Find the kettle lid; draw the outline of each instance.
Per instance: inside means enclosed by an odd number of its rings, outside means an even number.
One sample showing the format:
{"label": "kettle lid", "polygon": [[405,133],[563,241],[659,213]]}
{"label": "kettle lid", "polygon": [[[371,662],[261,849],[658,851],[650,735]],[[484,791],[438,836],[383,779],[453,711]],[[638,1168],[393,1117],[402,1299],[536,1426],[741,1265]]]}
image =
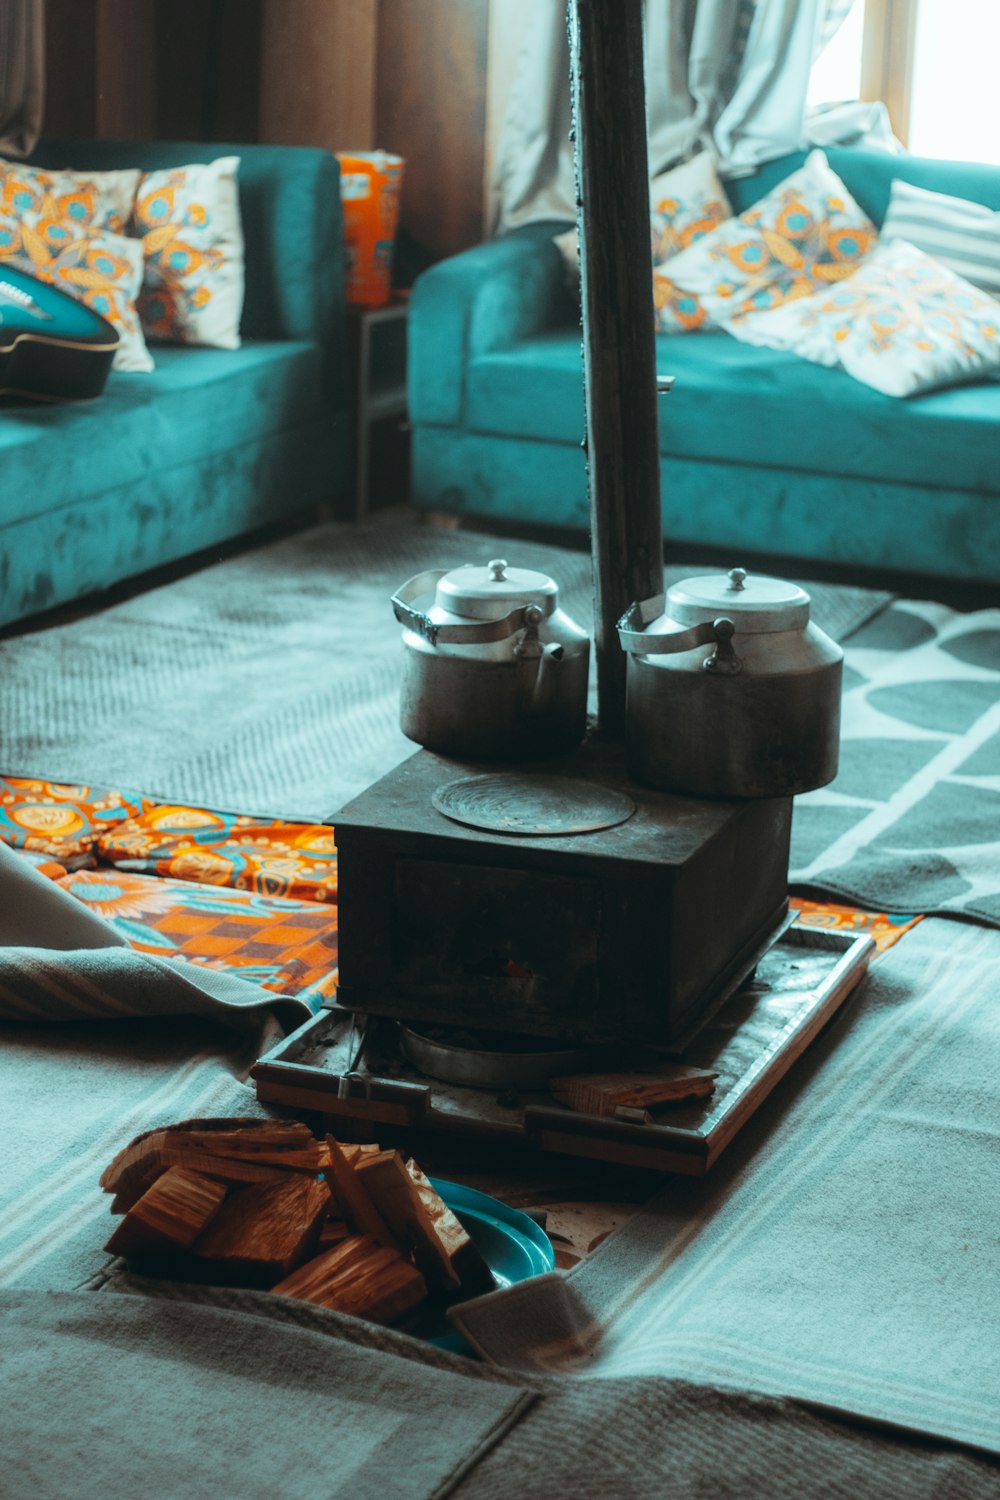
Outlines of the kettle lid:
{"label": "kettle lid", "polygon": [[450,614],[477,620],[492,620],[505,618],[517,605],[534,604],[548,617],[557,607],[558,587],[550,577],[540,572],[508,566],[506,559],[493,559],[485,565],[467,565],[450,570],[438,580],[435,593],[435,605]]}
{"label": "kettle lid", "polygon": [[669,589],[667,596],[666,613],[673,620],[683,624],[693,625],[722,616],[732,619],[738,632],[767,633],[805,628],[810,619],[810,596],[805,590],[792,582],[764,575],[748,574],[743,568],[734,568],[723,574],[701,575],[683,580]]}

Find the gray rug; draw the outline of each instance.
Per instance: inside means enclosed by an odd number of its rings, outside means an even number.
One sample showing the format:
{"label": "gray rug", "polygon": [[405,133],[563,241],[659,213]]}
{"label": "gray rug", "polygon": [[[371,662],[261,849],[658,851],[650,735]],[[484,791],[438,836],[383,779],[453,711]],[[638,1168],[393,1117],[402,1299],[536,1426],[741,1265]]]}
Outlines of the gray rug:
{"label": "gray rug", "polygon": [[[327,525],[248,552],[102,610],[0,642],[0,773],[96,784],[228,811],[323,820],[415,750],[398,728],[401,636],[388,600],[413,572],[501,555],[556,576],[568,612],[588,628],[592,619],[590,554],[395,520],[361,527]],[[891,601],[883,592],[810,584],[815,622],[847,647],[841,769],[834,786],[796,800],[790,876],[796,889],[898,913],[957,913],[1000,925],[1000,611],[961,615],[939,605]],[[668,581],[700,571],[691,564],[665,570]]]}
{"label": "gray rug", "polygon": [[[568,612],[590,629],[592,588],[589,553],[412,524],[363,526],[327,525],[245,554],[71,622],[0,641],[0,773],[115,787],[170,801],[253,814],[323,819],[416,749],[397,728],[402,647],[389,601],[396,588],[417,571],[503,556],[556,577]],[[815,619],[840,640],[884,606],[889,596],[872,591],[810,585]],[[667,570],[671,580],[701,571],[690,565]]]}
{"label": "gray rug", "polygon": [[1000,1079],[992,1063],[1000,1046],[1000,932],[933,919],[920,924],[879,960],[855,1002],[797,1064],[794,1071],[705,1179],[674,1179],[567,1276],[544,1276],[452,1309],[451,1317],[480,1350],[510,1369],[558,1371],[587,1379],[669,1377],[705,1385],[790,1396],[836,1410],[1000,1452],[1000,1313],[995,1292],[1000,1276],[1000,1218],[995,1188],[1000,1112]]}
{"label": "gray rug", "polygon": [[0,1484],[4,1495],[56,1500],[153,1495],[179,1500],[239,1495],[247,1500],[385,1500],[436,1500],[452,1492],[470,1466],[501,1438],[535,1398],[527,1391],[479,1381],[344,1343],[310,1327],[223,1308],[118,1296],[0,1293],[0,1373],[5,1393],[4,1477]]}
{"label": "gray rug", "polygon": [[848,641],[839,772],[831,786],[798,798],[794,810],[791,877],[794,887],[891,912],[958,914],[1000,926],[1000,609],[961,615],[937,604],[898,602],[855,632]]}

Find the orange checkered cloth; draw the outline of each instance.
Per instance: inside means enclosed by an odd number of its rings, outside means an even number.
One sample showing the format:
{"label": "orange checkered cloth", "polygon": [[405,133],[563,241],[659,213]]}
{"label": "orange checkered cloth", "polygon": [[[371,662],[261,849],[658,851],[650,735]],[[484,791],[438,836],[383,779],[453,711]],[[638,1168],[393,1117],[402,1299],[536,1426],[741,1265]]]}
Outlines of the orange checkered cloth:
{"label": "orange checkered cloth", "polygon": [[7,843],[109,923],[137,950],[227,971],[277,993],[298,997],[315,1009],[335,992],[337,977],[337,862],[331,827],[286,823],[161,804],[138,794],[111,789],[0,777],[0,841]]}

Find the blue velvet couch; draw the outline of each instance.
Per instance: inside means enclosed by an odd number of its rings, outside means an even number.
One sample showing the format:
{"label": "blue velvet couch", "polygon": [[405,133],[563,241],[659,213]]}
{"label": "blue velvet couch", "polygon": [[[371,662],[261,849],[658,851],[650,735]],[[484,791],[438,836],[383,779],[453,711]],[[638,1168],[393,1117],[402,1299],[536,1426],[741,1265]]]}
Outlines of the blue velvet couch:
{"label": "blue velvet couch", "polygon": [[8,624],[276,522],[316,516],[318,506],[336,509],[352,488],[339,167],[332,154],[311,148],[175,143],[43,143],[30,159],[34,165],[100,170],[138,166],[149,170],[236,154],[246,257],[246,290],[239,351],[150,344],[156,366],[152,373],[112,372],[102,395],[95,402],[54,406],[3,401],[0,405],[0,625]]}
{"label": "blue velvet couch", "polygon": [[[902,400],[882,395],[846,376],[787,354],[746,345],[723,333],[657,337],[657,371],[677,376],[673,391],[660,404],[661,488],[665,540],[690,550],[723,549],[731,559],[758,556],[990,584],[1000,581],[1000,382],[988,381]],[[584,530],[589,522],[583,439],[584,410],[578,303],[567,294],[561,260],[551,236],[567,225],[548,223],[528,227],[438,264],[418,279],[411,301],[409,395],[413,442],[413,497],[420,508],[503,522]],[[830,164],[877,226],[883,221],[893,177],[1000,209],[1000,169],[848,149],[829,149]],[[768,164],[753,176],[726,183],[735,213],[744,210],[803,162],[802,152]]]}

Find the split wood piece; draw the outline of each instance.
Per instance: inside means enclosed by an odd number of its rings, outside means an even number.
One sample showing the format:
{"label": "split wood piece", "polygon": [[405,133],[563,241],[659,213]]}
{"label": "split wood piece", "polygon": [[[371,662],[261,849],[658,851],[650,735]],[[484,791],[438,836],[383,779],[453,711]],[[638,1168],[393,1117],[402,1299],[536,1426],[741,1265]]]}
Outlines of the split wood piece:
{"label": "split wood piece", "polygon": [[[440,1229],[442,1209],[446,1215],[448,1211],[428,1183],[423,1194],[397,1151],[386,1151],[359,1160],[355,1169],[387,1223],[400,1240],[412,1246],[416,1263],[430,1281],[446,1289],[457,1290],[462,1284],[461,1272],[454,1259],[456,1247],[454,1232],[450,1228]],[[473,1261],[479,1255],[468,1240],[468,1258]],[[427,1193],[440,1204],[440,1209],[424,1201]]]}
{"label": "split wood piece", "polygon": [[717,1074],[711,1071],[679,1065],[673,1065],[651,1073],[580,1074],[552,1078],[549,1082],[550,1091],[557,1100],[576,1112],[612,1117],[619,1108],[643,1110],[659,1105],[706,1097],[714,1091]]}
{"label": "split wood piece", "polygon": [[421,1273],[398,1252],[378,1244],[368,1236],[354,1236],[335,1248],[311,1260],[271,1289],[274,1293],[300,1299],[379,1323],[388,1323],[417,1306],[427,1296],[427,1286]]}
{"label": "split wood piece", "polygon": [[[144,1193],[167,1165],[182,1165],[200,1171],[204,1164],[193,1157],[163,1162],[160,1154],[164,1147],[204,1149],[203,1142],[211,1138],[217,1143],[210,1148],[217,1152],[222,1141],[239,1142],[231,1154],[239,1156],[250,1150],[282,1152],[321,1149],[307,1126],[298,1121],[264,1121],[222,1118],[184,1121],[165,1127],[158,1127],[140,1134],[118,1153],[101,1175],[100,1184],[105,1191],[115,1194],[112,1212],[125,1212]],[[269,1180],[270,1174],[238,1173],[229,1169],[228,1180]]]}
{"label": "split wood piece", "polygon": [[283,1278],[312,1255],[331,1202],[326,1182],[297,1173],[282,1175],[279,1181],[233,1187],[217,1214],[192,1246],[191,1255],[197,1260],[199,1274],[223,1284],[267,1288]]}
{"label": "split wood piece", "polygon": [[328,1166],[329,1156],[327,1146],[310,1135],[304,1126],[305,1138],[286,1145],[261,1139],[259,1133],[240,1133],[228,1131],[217,1133],[198,1131],[186,1132],[176,1143],[187,1149],[197,1150],[216,1157],[279,1167],[286,1170],[317,1172]]}
{"label": "split wood piece", "polygon": [[406,1162],[406,1170],[432,1223],[436,1235],[448,1256],[452,1270],[465,1293],[470,1296],[483,1294],[497,1288],[493,1273],[458,1218],[443,1200],[415,1161],[411,1159]]}
{"label": "split wood piece", "polygon": [[155,1182],[132,1206],[115,1230],[105,1247],[109,1253],[126,1256],[184,1250],[192,1245],[221,1207],[228,1190],[226,1185],[174,1166],[161,1174]]}
{"label": "split wood piece", "polygon": [[[230,1183],[256,1183],[279,1182],[290,1176],[289,1170],[267,1163],[220,1156],[214,1153],[190,1148],[179,1142],[175,1143],[169,1136],[159,1150],[158,1159],[161,1170],[174,1165]],[[316,1169],[310,1169],[307,1175],[316,1176]]]}
{"label": "split wood piece", "polygon": [[339,1218],[327,1218],[321,1226],[316,1253],[321,1253],[342,1243],[352,1236],[352,1232],[347,1224]]}
{"label": "split wood piece", "polygon": [[343,1156],[350,1165],[354,1166],[360,1157],[378,1154],[382,1148],[376,1143],[368,1143],[360,1144],[339,1142],[340,1149]]}
{"label": "split wood piece", "polygon": [[[386,1221],[357,1172],[357,1167],[352,1165],[340,1144],[329,1134],[325,1139],[330,1153],[330,1165],[327,1171],[327,1179],[337,1211],[350,1227],[359,1234],[368,1236],[382,1246],[403,1253],[403,1244]],[[375,1155],[364,1156],[359,1154],[354,1160],[359,1166],[363,1160],[373,1160]]]}

